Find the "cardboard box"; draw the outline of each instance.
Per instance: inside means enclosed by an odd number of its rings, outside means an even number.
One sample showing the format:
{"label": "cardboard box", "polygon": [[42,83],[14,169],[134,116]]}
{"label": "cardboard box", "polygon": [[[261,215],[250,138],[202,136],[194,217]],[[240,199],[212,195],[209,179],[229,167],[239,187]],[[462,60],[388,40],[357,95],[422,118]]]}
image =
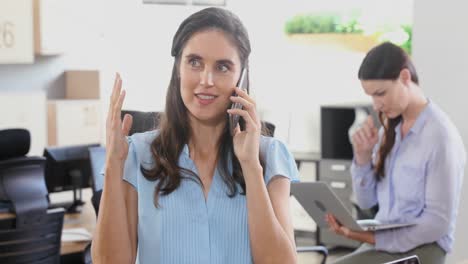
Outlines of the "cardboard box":
{"label": "cardboard box", "polygon": [[52,100],[48,102],[48,146],[62,146],[97,143],[101,142],[101,134],[103,130],[101,119],[101,104],[99,100]]}
{"label": "cardboard box", "polygon": [[66,86],[65,99],[100,99],[99,71],[95,70],[71,70],[69,71],[65,71]]}
{"label": "cardboard box", "polygon": [[44,91],[18,92],[10,91],[12,92],[4,91],[0,93],[0,112],[3,113],[0,119],[0,129],[19,128],[23,128],[29,130],[31,138],[31,147],[28,155],[33,155],[42,156],[45,147],[47,142],[46,113],[46,95]]}

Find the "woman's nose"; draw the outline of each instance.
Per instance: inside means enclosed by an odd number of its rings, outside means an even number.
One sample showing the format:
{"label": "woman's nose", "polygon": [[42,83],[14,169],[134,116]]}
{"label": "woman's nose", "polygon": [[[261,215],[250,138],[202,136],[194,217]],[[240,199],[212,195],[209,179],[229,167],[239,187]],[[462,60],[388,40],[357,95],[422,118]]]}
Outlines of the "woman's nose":
{"label": "woman's nose", "polygon": [[376,100],[374,98],[373,103],[373,105],[374,111],[379,112],[381,110],[382,104]]}
{"label": "woman's nose", "polygon": [[212,71],[208,70],[204,70],[201,74],[200,83],[201,85],[208,86],[213,86],[214,84],[213,79],[213,75]]}

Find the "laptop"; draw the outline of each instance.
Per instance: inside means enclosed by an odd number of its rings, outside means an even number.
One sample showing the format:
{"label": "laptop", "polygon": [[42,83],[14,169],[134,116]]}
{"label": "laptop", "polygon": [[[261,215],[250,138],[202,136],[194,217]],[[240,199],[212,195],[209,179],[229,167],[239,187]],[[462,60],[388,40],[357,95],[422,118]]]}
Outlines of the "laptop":
{"label": "laptop", "polygon": [[292,194],[304,208],[309,215],[310,215],[320,228],[326,229],[330,228],[325,219],[327,213],[334,215],[337,220],[344,226],[355,231],[374,231],[388,229],[399,228],[414,225],[414,223],[382,223],[377,220],[372,219],[358,220],[356,221],[337,196],[325,182],[300,182],[296,183],[291,183],[291,192]]}
{"label": "laptop", "polygon": [[407,257],[392,261],[384,263],[382,264],[419,264],[421,263],[417,255],[415,255]]}
{"label": "laptop", "polygon": [[102,190],[104,182],[104,177],[102,173],[104,165],[105,165],[105,158],[106,152],[105,147],[99,146],[95,146],[97,147],[91,147],[87,150],[89,150],[89,155],[91,166],[92,173],[93,191],[95,192],[101,190]]}

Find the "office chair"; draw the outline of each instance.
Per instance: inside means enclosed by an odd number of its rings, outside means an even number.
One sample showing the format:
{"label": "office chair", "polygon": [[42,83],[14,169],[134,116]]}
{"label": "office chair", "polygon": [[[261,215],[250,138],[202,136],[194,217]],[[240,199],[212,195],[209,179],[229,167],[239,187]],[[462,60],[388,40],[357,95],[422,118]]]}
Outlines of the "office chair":
{"label": "office chair", "polygon": [[161,118],[161,113],[159,112],[146,112],[131,110],[122,110],[121,113],[122,120],[125,115],[125,114],[129,114],[133,117],[133,121],[132,126],[129,132],[129,136],[130,136],[135,133],[145,132],[148,131],[156,129],[159,125]]}
{"label": "office chair", "polygon": [[272,123],[267,121],[261,121],[261,126],[262,132],[264,132],[266,136],[273,137],[274,137],[274,134],[276,126]]}
{"label": "office chair", "polygon": [[4,206],[7,205],[8,211],[17,215],[0,219],[0,263],[60,263],[60,246],[64,212],[62,208],[47,211],[48,204],[47,197],[47,190],[44,179],[45,161],[44,157],[27,157],[30,145],[30,136],[28,131],[23,129],[0,130],[0,200]]}
{"label": "office chair", "polygon": [[319,245],[315,246],[309,246],[297,247],[296,250],[297,253],[312,252],[318,253],[318,254],[322,255],[322,261],[319,263],[324,264],[325,264],[328,256],[328,249],[324,246]]}
{"label": "office chair", "polygon": [[32,221],[26,226],[18,227],[16,219],[13,217],[9,219],[0,219],[0,263],[5,264],[24,264],[28,263],[43,264],[60,264],[60,256],[61,236],[63,224],[64,212],[63,208],[49,209],[45,214],[43,214],[39,217],[34,217],[34,221]]}

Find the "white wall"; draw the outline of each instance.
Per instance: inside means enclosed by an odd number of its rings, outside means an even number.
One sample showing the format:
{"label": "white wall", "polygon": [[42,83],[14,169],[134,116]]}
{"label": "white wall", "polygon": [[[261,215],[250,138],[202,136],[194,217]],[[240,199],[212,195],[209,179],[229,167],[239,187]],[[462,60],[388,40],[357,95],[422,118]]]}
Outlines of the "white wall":
{"label": "white wall", "polygon": [[[287,42],[283,33],[284,23],[291,12],[285,12],[291,3],[287,1],[277,1],[269,3],[267,10],[264,3],[260,1],[237,0],[228,2],[227,8],[236,13],[247,27],[252,44],[251,69],[252,92],[257,101],[263,118],[277,124],[276,136],[285,141],[294,150],[312,150],[319,151],[319,105],[347,101],[364,101],[368,99],[361,90],[355,74],[364,54],[346,53],[350,59],[339,62],[342,55],[333,50],[322,49],[293,45]],[[173,61],[169,54],[173,35],[183,19],[201,7],[191,7],[152,5],[142,5],[140,1],[126,0],[112,3],[113,9],[112,15],[106,15],[106,22],[102,25],[103,39],[102,68],[106,74],[102,85],[107,93],[112,85],[113,72],[118,71],[122,73],[128,90],[126,107],[147,110],[163,110],[164,100]],[[260,14],[252,10],[266,10]]]}
{"label": "white wall", "polygon": [[[467,147],[468,141],[468,124],[466,116],[466,109],[468,94],[467,86],[468,82],[468,35],[466,29],[468,22],[468,17],[466,13],[466,1],[450,0],[446,1],[432,0],[416,0],[415,3],[413,48],[414,52],[414,60],[420,75],[422,86],[426,94],[446,111],[458,128]],[[468,241],[468,210],[467,206],[468,200],[468,182],[466,178],[463,185],[455,238],[455,245],[453,253],[449,257],[447,263],[458,263],[462,260],[468,259],[467,245]],[[465,175],[467,175],[468,169],[465,169]]]}
{"label": "white wall", "polygon": [[[122,74],[127,95],[124,107],[142,110],[162,110],[173,61],[170,52],[172,38],[177,28],[184,18],[202,7],[159,5],[145,5],[139,0],[84,0],[80,1],[64,0],[68,2],[70,24],[67,39],[69,43],[64,55],[53,57],[37,57],[34,65],[0,65],[0,90],[47,90],[48,98],[63,98],[64,80],[62,73],[67,69],[97,69],[102,72],[101,84],[104,112],[116,70]],[[298,0],[292,2],[287,0],[269,2],[267,9],[263,1],[236,0],[228,2],[227,8],[238,14],[248,29],[253,49],[251,57],[251,75],[253,96],[257,99],[262,117],[277,124],[277,136],[286,142],[294,150],[319,150],[319,106],[323,104],[369,100],[361,91],[356,75],[356,71],[364,54],[338,53],[334,50],[296,45],[287,42],[282,32],[286,18],[297,11]],[[343,55],[347,55],[350,59],[343,61]]]}

